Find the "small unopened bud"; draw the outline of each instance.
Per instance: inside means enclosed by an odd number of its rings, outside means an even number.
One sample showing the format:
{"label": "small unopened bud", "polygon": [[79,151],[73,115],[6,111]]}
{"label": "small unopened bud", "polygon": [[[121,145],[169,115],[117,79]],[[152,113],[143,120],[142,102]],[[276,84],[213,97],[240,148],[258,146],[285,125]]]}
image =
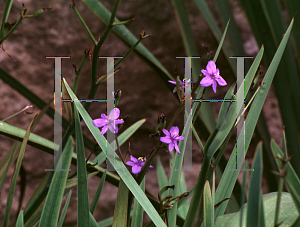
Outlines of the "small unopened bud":
{"label": "small unopened bud", "polygon": [[115,105],[118,106],[119,102],[121,97],[122,91],[123,90],[119,89],[115,92]]}

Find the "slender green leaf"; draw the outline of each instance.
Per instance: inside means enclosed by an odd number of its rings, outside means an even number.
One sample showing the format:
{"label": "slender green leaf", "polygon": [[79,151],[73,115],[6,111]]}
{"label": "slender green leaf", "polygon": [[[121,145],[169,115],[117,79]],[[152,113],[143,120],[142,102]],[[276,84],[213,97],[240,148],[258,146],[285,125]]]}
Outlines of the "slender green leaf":
{"label": "slender green leaf", "polygon": [[121,178],[119,186],[117,197],[115,205],[114,216],[113,220],[112,227],[126,227],[127,225],[127,221],[128,201],[129,191],[125,183],[124,183]]}
{"label": "slender green leaf", "polygon": [[216,62],[219,55],[221,49],[223,45],[225,37],[227,33],[227,30],[229,25],[230,19],[229,19],[225,28],[225,30],[219,43],[217,50],[213,59],[214,62]]}
{"label": "slender green leaf", "polygon": [[[181,217],[185,218],[187,214],[189,207],[189,202],[188,200],[184,203],[183,203],[181,207],[176,206],[178,207],[178,213]],[[183,171],[180,177],[179,190],[179,195],[183,194],[183,193],[187,192],[186,182],[185,180],[184,171]]]}
{"label": "slender green leaf", "polygon": [[31,122],[31,123],[27,129],[26,133],[23,140],[19,153],[17,161],[16,166],[13,177],[11,183],[7,200],[6,206],[3,223],[3,227],[5,227],[9,225],[9,220],[11,209],[12,204],[15,191],[15,189],[18,177],[22,162],[24,156],[27,143],[30,133],[32,129],[32,126],[35,120],[35,117]]}
{"label": "slender green leaf", "polygon": [[[42,227],[45,226],[54,227],[57,225],[59,213],[65,186],[67,180],[68,172],[69,171],[55,171],[46,199],[41,217],[40,224],[38,225]],[[62,155],[59,160],[57,165],[59,166],[61,165],[63,170],[69,170],[73,149],[73,140],[69,139],[62,153]]]}
{"label": "slender green leaf", "polygon": [[77,163],[78,186],[77,189],[78,198],[77,203],[77,225],[81,227],[88,226],[90,225],[89,214],[89,200],[88,191],[87,178],[86,163],[84,145],[82,134],[82,131],[78,112],[74,107],[75,129],[76,141]]}
{"label": "slender green leaf", "polygon": [[257,150],[254,159],[252,167],[253,168],[253,172],[251,175],[249,186],[248,199],[247,220],[247,227],[259,226],[260,207],[259,205],[260,197],[260,193],[262,174],[262,143],[260,142],[257,147]]}
{"label": "slender green leaf", "polygon": [[[107,147],[108,158],[121,178],[137,200],[138,200],[145,211],[154,223],[159,226],[165,226],[163,221],[149,200],[140,188],[121,160],[116,155],[115,157],[114,152],[110,144],[106,144],[106,140],[103,135],[100,134],[99,129],[92,124],[92,120],[84,108],[80,103],[75,101],[74,103],[79,112],[87,126],[101,148],[104,151]],[[69,86],[64,79],[64,82],[69,93],[69,94],[73,100],[78,100]]]}
{"label": "slender green leaf", "polygon": [[0,164],[0,194],[1,196],[1,191],[8,171],[10,167],[14,162],[16,160],[19,153],[17,152],[19,151],[21,146],[21,142],[18,141],[14,143],[14,144],[8,152],[1,161]]}
{"label": "slender green leaf", "polygon": [[72,193],[72,190],[70,190],[69,194],[66,201],[60,217],[59,222],[57,226],[58,227],[62,227],[66,214],[69,204]]}
{"label": "slender green leaf", "polygon": [[21,210],[18,216],[16,224],[16,227],[23,227],[24,226],[23,219],[23,210]]}
{"label": "slender green leaf", "polygon": [[212,218],[211,218],[213,206],[212,205],[212,201],[210,188],[209,181],[207,180],[204,187],[203,205],[204,215],[204,219],[203,226],[205,227],[209,227],[213,226],[211,220],[212,222]]}
{"label": "slender green leaf", "polygon": [[105,182],[106,176],[107,171],[106,170],[102,176],[101,180],[98,187],[92,202],[90,206],[90,213],[93,214],[95,210],[97,204],[99,200],[103,187]]}
{"label": "slender green leaf", "polygon": [[[133,211],[132,217],[132,221],[131,226],[138,227],[142,227],[143,225],[143,209],[139,203],[137,202],[139,201],[135,201]],[[145,191],[145,176],[141,183],[141,188],[144,192]]]}
{"label": "slender green leaf", "polygon": [[98,227],[98,225],[95,219],[91,213],[92,212],[89,213],[90,219],[91,227]]}

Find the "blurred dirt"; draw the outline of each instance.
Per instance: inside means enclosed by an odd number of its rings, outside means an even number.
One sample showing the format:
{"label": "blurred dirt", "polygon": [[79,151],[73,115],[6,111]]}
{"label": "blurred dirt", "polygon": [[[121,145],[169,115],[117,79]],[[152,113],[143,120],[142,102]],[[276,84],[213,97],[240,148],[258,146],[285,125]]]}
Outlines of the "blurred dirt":
{"label": "blurred dirt", "polygon": [[[13,4],[9,18],[10,23],[16,22],[21,11],[21,4],[25,3],[28,15],[41,8],[50,7],[54,9],[45,12],[37,18],[24,19],[22,23],[14,33],[4,43],[4,48],[17,62],[10,59],[4,52],[0,51],[0,66],[47,102],[53,98],[54,85],[53,60],[44,56],[72,56],[62,61],[63,75],[71,86],[74,81],[73,63],[78,67],[82,59],[86,48],[92,48],[92,42],[76,15],[70,7],[72,1],[53,1],[16,0]],[[132,52],[121,64],[121,71],[116,74],[115,81],[115,89],[122,89],[122,98],[119,106],[122,118],[129,113],[130,117],[121,131],[142,118],[148,118],[146,122],[130,139],[132,153],[136,156],[145,156],[155,145],[155,138],[149,139],[149,134],[154,132],[157,116],[161,113],[165,113],[169,122],[177,108],[178,103],[172,93],[161,81],[158,75]],[[135,15],[137,20],[125,26],[137,37],[143,28],[146,28],[146,33],[150,33],[152,37],[142,42],[174,76],[174,65],[176,65],[179,73],[183,79],[184,64],[182,59],[176,59],[176,56],[184,56],[185,52],[180,33],[170,1],[162,1],[130,0],[121,2],[116,16],[121,20],[125,20]],[[46,174],[45,169],[50,169],[53,162],[52,156],[28,145],[23,162],[27,174],[26,178],[27,184],[22,207],[24,207],[41,180]],[[186,1],[186,6],[202,64],[206,54],[201,45],[209,46],[210,50],[216,51],[217,44],[208,29],[200,13],[191,1]],[[0,120],[15,113],[30,103],[0,79]],[[106,182],[94,215],[96,220],[100,221],[113,215],[113,210],[117,189],[113,186]],[[264,109],[271,135],[280,145],[280,136],[282,128],[276,100],[272,90],[265,104]],[[91,30],[95,37],[101,36],[106,26],[80,1],[76,1],[77,8]],[[239,6],[235,4],[235,17],[239,18],[239,25],[243,31],[246,53],[254,57],[258,49],[253,38],[249,35],[250,29]],[[100,52],[100,56],[121,56],[129,49],[114,34],[110,34]],[[90,86],[91,63],[88,59],[79,78],[78,98],[85,98],[89,92]],[[33,132],[53,141],[53,120],[46,115]],[[13,171],[11,167],[0,197],[0,223],[3,219],[6,201]],[[76,226],[76,188],[72,196],[69,210],[67,214],[64,226]],[[21,114],[6,122],[23,129],[27,128],[34,115]],[[157,196],[158,188],[156,178],[156,172],[153,168],[147,175],[146,187]],[[15,141],[0,134],[0,160],[5,155]],[[89,111],[92,118],[99,118],[101,113],[106,111],[105,104],[94,103]],[[202,154],[194,139],[193,146],[193,160],[197,169],[201,166]],[[17,187],[12,208],[11,225],[15,222],[17,213],[20,191]],[[91,202],[100,180],[95,177],[89,180],[89,193]],[[188,190],[194,185],[198,172],[186,172]],[[228,70],[224,68],[224,56],[217,61],[222,76],[226,79],[231,77]],[[96,99],[106,99],[106,83],[99,87]],[[167,152],[160,151],[163,163],[167,168],[170,156]],[[106,63],[104,59],[99,59],[99,72],[103,75],[106,70]],[[183,128],[183,114],[174,123],[179,126],[181,132]],[[114,1],[102,1],[105,6],[112,11]],[[6,1],[1,1],[0,6],[0,14],[1,18]],[[222,88],[218,96],[222,97],[228,88]],[[123,152],[127,151],[128,142],[121,147]],[[216,104],[213,108],[217,117],[218,106]],[[231,145],[226,152],[233,150]],[[235,82],[229,79],[228,84]],[[83,124],[83,128],[86,133],[86,128]],[[72,166],[72,171],[77,168]]]}

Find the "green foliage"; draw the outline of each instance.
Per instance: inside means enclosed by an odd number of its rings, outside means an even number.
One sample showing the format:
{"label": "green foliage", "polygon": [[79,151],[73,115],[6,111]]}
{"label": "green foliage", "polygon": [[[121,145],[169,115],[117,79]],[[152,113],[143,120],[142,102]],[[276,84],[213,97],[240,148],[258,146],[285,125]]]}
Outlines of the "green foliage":
{"label": "green foliage", "polygon": [[[300,51],[299,35],[300,15],[293,15],[300,6],[297,0],[286,1],[281,5],[279,1],[267,0],[240,0],[257,43],[261,48],[250,67],[250,61],[246,61],[247,72],[244,83],[244,87],[240,87],[236,94],[242,92],[246,100],[249,112],[245,120],[245,137],[240,135],[228,161],[224,155],[224,151],[231,137],[237,122],[242,116],[236,116],[237,103],[233,84],[228,90],[221,105],[216,122],[210,105],[193,102],[192,115],[188,117],[181,135],[185,139],[179,142],[180,153],[171,154],[169,179],[158,155],[164,146],[158,137],[162,137],[162,128],[157,127],[155,134],[157,141],[156,146],[144,161],[144,166],[137,175],[132,174],[126,166],[126,158],[120,154],[120,147],[145,123],[146,119],[141,119],[129,127],[125,124],[126,130],[110,143],[106,139],[93,124],[88,111],[92,102],[86,102],[83,106],[78,100],[76,93],[78,87],[83,86],[77,81],[82,68],[90,53],[87,49],[76,75],[73,91],[63,78],[63,96],[72,99],[73,103],[68,103],[69,121],[63,117],[62,127],[66,129],[62,144],[56,144],[31,132],[45,113],[54,119],[54,109],[36,94],[0,67],[0,78],[41,110],[39,115],[34,118],[26,131],[0,120],[0,134],[17,140],[0,162],[0,190],[2,189],[9,169],[16,162],[7,200],[3,222],[3,226],[10,226],[9,222],[17,180],[27,144],[52,155],[61,149],[62,154],[56,161],[65,171],[55,171],[48,174],[39,185],[24,209],[18,211],[16,226],[63,226],[72,196],[72,188],[77,187],[77,226],[143,226],[143,218],[144,210],[151,220],[146,226],[193,227],[198,216],[196,226],[251,226],[299,225],[300,203],[300,164],[300,147],[298,137],[300,133],[300,104],[299,100],[300,80],[300,65],[299,61]],[[152,68],[165,84],[174,79],[168,71],[150,51],[141,42],[148,37],[143,29],[138,39],[126,26],[132,19],[121,21],[116,18],[120,0],[116,0],[112,13],[99,0],[82,0],[86,7],[100,19],[106,26],[101,37],[97,40],[81,15],[74,1],[71,7],[95,45],[92,54],[92,81],[87,99],[94,99],[100,82],[107,80],[107,75],[98,78],[98,55],[103,44],[111,32],[129,47],[122,59],[115,63],[114,68],[133,52]],[[242,39],[228,0],[215,0],[214,12],[204,0],[194,0],[195,6],[202,15],[215,39],[219,44],[212,61],[217,62],[221,52],[226,58],[226,65],[233,73],[236,69],[236,64],[227,57],[245,55]],[[262,109],[273,82],[285,130],[282,137],[282,150],[274,141],[269,139],[269,130],[263,120]],[[188,137],[192,130],[204,156],[198,178],[192,189],[188,190],[184,173],[180,171],[184,162],[184,158]],[[172,0],[170,3],[178,20],[178,24],[187,56],[198,56],[198,51],[187,9],[184,1]],[[119,188],[113,216],[97,223],[98,217],[93,216],[101,196],[102,190],[106,181]],[[41,15],[47,8],[37,10],[31,15],[26,15],[27,8],[23,5],[18,21],[11,26],[7,23],[14,0],[6,0],[0,31],[0,44],[10,37],[25,18],[33,19]],[[259,142],[253,161],[250,181],[247,188],[245,175],[242,189],[237,179],[257,126],[256,138]],[[157,199],[148,191],[145,176],[156,157],[157,182],[161,191]],[[199,60],[193,60],[193,82],[198,81],[191,90],[196,93],[196,99],[209,98],[199,83],[203,76],[201,72],[202,65]],[[269,170],[271,165],[274,175],[268,175],[267,184],[278,181],[277,192],[262,195],[263,167]],[[95,151],[95,143],[81,130],[81,119],[85,124],[101,150],[91,162],[85,158],[85,150]],[[171,128],[184,106],[183,91],[180,91],[179,77],[177,79],[178,108],[167,128]],[[102,177],[98,188],[89,205],[88,181],[90,177]],[[256,84],[259,66],[263,62],[268,68],[261,84]],[[231,196],[239,212],[224,214],[225,210],[230,211],[228,200]],[[108,160],[117,172],[109,172],[99,165]],[[77,165],[77,171],[72,174],[67,173],[71,164]],[[204,139],[199,121],[209,134],[208,139]],[[219,178],[219,183],[215,192],[215,169]],[[248,187],[248,202],[238,197],[245,194]],[[244,153],[236,151],[237,144],[245,147]],[[68,194],[67,200],[62,207],[62,198]],[[289,18],[290,24],[286,24],[284,11]],[[213,16],[219,12],[220,22]],[[270,160],[263,158],[263,154],[267,154]],[[205,60],[210,60],[210,53]],[[76,153],[72,152],[76,145]],[[278,167],[276,171],[272,163]],[[134,197],[133,211],[131,210]]]}

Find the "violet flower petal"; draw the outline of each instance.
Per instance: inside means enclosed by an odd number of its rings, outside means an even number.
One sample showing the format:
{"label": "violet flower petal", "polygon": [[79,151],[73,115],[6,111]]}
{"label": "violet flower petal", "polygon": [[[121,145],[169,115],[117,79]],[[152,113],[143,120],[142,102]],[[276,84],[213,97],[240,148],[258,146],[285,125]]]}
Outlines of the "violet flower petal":
{"label": "violet flower petal", "polygon": [[179,128],[176,126],[172,126],[170,130],[170,134],[173,135],[178,135],[179,133]]}
{"label": "violet flower petal", "polygon": [[115,109],[112,109],[109,115],[108,119],[110,120],[114,120],[118,118],[120,114],[120,110],[117,108],[113,108]]}
{"label": "violet flower petal", "polygon": [[180,155],[180,152],[177,142],[173,143],[175,144],[175,149]]}
{"label": "violet flower petal", "polygon": [[216,77],[216,80],[220,86],[226,86],[227,84],[227,82],[220,76],[219,75],[217,79]]}
{"label": "violet flower petal", "polygon": [[162,129],[163,133],[167,136],[170,136],[170,134],[168,130],[164,129]]}
{"label": "violet flower petal", "polygon": [[206,68],[206,69],[209,73],[214,74],[216,71],[216,65],[214,61],[210,60],[207,65]]}
{"label": "violet flower petal", "polygon": [[132,173],[135,174],[139,173],[140,172],[142,167],[138,165],[134,165],[133,167],[132,165]]}
{"label": "violet flower petal", "polygon": [[203,87],[207,87],[212,85],[213,83],[213,79],[210,77],[207,76],[205,77],[201,80],[200,85]]}
{"label": "violet flower petal", "polygon": [[213,82],[212,86],[214,93],[216,93],[217,83],[214,79]]}
{"label": "violet flower petal", "polygon": [[165,137],[161,137],[160,140],[161,142],[166,143],[168,144],[172,142],[171,138],[167,136]]}
{"label": "violet flower petal", "polygon": [[172,141],[169,145],[169,150],[170,152],[173,151],[174,147],[174,143]]}
{"label": "violet flower petal", "polygon": [[106,124],[102,129],[101,132],[102,135],[106,133],[108,128]]}
{"label": "violet flower petal", "polygon": [[211,74],[207,71],[203,69],[202,68],[201,72],[204,76],[209,77],[210,77]]}
{"label": "violet flower petal", "polygon": [[107,124],[107,120],[100,118],[98,119],[96,119],[92,121],[93,125],[97,127],[102,127]]}

